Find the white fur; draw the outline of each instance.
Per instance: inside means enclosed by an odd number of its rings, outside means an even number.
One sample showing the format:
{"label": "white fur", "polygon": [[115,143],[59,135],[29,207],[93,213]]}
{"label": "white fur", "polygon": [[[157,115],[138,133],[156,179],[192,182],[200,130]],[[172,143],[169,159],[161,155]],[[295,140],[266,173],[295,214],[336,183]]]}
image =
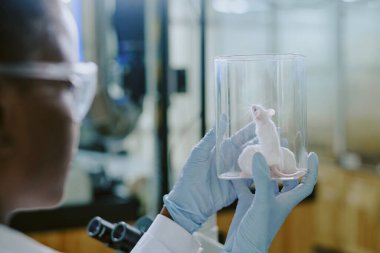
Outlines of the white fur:
{"label": "white fur", "polygon": [[296,161],[293,152],[286,148],[280,146],[280,139],[278,135],[276,126],[271,118],[276,112],[272,109],[265,110],[265,108],[259,105],[252,105],[252,111],[253,117],[256,124],[256,135],[260,144],[253,145],[249,145],[243,150],[238,159],[238,163],[244,174],[252,175],[252,157],[257,152],[261,152],[265,158],[271,170],[272,177],[298,177],[304,174],[304,170],[298,170],[296,166]]}
{"label": "white fur", "polygon": [[295,173],[297,170],[296,162],[295,158],[294,153],[287,148],[281,147],[283,163],[282,172],[283,172],[287,174]]}
{"label": "white fur", "polygon": [[252,160],[253,156],[256,152],[260,152],[260,146],[258,145],[248,145],[242,152],[239,156],[238,160],[238,164],[242,171],[244,175],[252,175],[251,169],[252,167]]}

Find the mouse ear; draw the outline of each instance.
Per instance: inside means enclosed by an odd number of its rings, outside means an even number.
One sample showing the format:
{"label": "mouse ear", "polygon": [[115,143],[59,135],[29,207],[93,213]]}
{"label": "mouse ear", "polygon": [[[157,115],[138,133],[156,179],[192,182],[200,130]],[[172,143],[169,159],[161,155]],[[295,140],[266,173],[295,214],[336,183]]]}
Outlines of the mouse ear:
{"label": "mouse ear", "polygon": [[267,110],[266,110],[269,116],[271,117],[275,115],[275,110],[273,109],[269,109]]}

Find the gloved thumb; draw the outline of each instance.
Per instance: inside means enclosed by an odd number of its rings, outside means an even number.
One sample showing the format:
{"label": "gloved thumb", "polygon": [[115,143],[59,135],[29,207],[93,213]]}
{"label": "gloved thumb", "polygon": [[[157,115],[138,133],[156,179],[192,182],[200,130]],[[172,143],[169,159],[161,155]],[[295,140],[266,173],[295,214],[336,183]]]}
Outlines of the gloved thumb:
{"label": "gloved thumb", "polygon": [[318,172],[318,156],[314,153],[310,153],[308,157],[308,170],[307,174],[303,177],[302,182],[296,187],[290,191],[289,192],[285,192],[282,196],[287,198],[287,199],[292,201],[293,206],[297,204],[303,200],[305,198],[312,193],[313,190],[317,180]]}
{"label": "gloved thumb", "polygon": [[233,219],[230,226],[224,248],[227,252],[231,252],[234,243],[234,239],[236,235],[236,231],[240,224],[242,219],[253,202],[254,196],[251,192],[250,188],[249,188],[252,183],[252,180],[233,180],[232,183],[235,191],[238,197],[238,202]]}
{"label": "gloved thumb", "polygon": [[262,199],[266,199],[269,193],[270,194],[274,194],[273,192],[273,188],[269,172],[269,168],[265,159],[263,155],[259,152],[258,152],[254,154],[252,161],[252,170],[253,178],[256,190],[255,198]]}

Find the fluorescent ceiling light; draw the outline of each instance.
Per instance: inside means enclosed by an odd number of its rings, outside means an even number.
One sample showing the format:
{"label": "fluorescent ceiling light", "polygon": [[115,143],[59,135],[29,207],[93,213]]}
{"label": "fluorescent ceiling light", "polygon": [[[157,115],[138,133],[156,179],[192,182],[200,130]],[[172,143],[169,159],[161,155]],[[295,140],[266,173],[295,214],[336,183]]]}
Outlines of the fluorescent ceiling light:
{"label": "fluorescent ceiling light", "polygon": [[212,5],[213,9],[219,12],[226,13],[241,14],[246,13],[250,11],[250,5],[249,1],[245,0],[212,0]]}

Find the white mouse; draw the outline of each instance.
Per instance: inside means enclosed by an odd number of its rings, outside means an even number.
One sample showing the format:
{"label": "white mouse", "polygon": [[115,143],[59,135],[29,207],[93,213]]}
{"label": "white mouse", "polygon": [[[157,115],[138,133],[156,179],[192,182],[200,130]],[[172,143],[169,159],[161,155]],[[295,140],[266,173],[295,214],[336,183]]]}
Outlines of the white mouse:
{"label": "white mouse", "polygon": [[254,105],[251,107],[253,118],[256,124],[256,134],[260,147],[260,151],[266,159],[269,166],[281,166],[281,151],[280,140],[278,135],[276,126],[271,118],[275,115],[275,111],[272,109],[266,109],[262,106],[258,105]]}
{"label": "white mouse", "polygon": [[262,106],[258,105],[252,105],[252,112],[253,118],[256,124],[256,134],[259,143],[254,145],[249,145],[243,150],[238,159],[238,163],[244,175],[251,175],[252,159],[254,153],[261,152],[265,158],[271,171],[271,176],[276,178],[297,177],[301,176],[306,172],[303,170],[298,170],[296,166],[296,161],[293,152],[286,148],[280,146],[280,139],[278,135],[277,128],[272,119],[271,119],[275,112],[273,109],[266,109]]}
{"label": "white mouse", "polygon": [[256,152],[260,152],[260,145],[256,144],[257,145],[249,145],[243,149],[242,153],[239,155],[238,160],[238,164],[242,171],[242,176],[249,177],[252,175],[251,169],[252,167],[252,160],[253,156]]}

